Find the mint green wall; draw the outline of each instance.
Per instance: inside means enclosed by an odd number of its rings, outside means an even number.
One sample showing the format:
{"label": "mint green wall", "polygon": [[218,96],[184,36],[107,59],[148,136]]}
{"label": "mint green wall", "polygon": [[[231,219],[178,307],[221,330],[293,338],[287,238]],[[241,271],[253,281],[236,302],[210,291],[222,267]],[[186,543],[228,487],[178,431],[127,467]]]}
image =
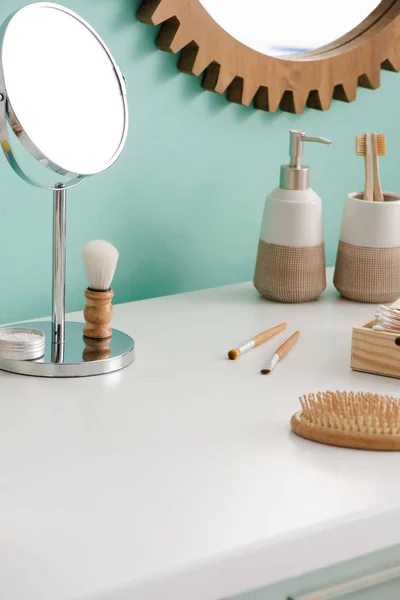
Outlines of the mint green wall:
{"label": "mint green wall", "polygon": [[[308,145],[306,160],[312,167],[312,186],[323,198],[328,263],[333,265],[344,197],[347,192],[362,187],[362,160],[354,157],[354,134],[365,130],[387,132],[389,156],[383,159],[381,169],[385,188],[398,191],[400,187],[399,158],[400,120],[398,116],[398,99],[400,95],[400,75],[383,72],[382,87],[375,92],[359,89],[357,102],[349,105],[335,101],[330,111],[325,113],[309,110],[299,117],[284,113],[270,114],[228,103],[225,98],[202,90],[199,79],[180,74],[176,67],[176,57],[157,50],[154,43],[156,30],[137,21],[135,14],[139,0],[65,0],[66,4],[89,21],[109,45],[127,79],[131,124],[126,150],[114,168],[70,192],[68,207],[68,272],[67,309],[81,309],[85,281],[80,258],[80,247],[91,239],[106,238],[120,249],[120,262],[114,282],[117,302],[248,280],[252,276],[265,193],[277,185],[280,164],[287,160],[289,128],[304,129],[311,134],[327,136],[333,140],[333,147]],[[31,188],[19,180],[0,156],[0,237],[3,259],[0,264],[0,275],[4,290],[0,297],[0,322],[50,314],[51,274],[51,194]],[[19,0],[1,0],[0,20],[24,3]]]}

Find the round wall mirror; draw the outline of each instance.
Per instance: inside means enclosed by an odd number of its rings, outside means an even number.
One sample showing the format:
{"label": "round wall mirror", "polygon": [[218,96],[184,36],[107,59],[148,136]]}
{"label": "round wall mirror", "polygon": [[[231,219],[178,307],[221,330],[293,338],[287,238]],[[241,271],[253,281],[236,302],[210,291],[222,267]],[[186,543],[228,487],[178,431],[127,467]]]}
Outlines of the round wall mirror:
{"label": "round wall mirror", "polygon": [[228,7],[226,0],[201,0],[201,3],[215,21],[234,38],[253,49],[268,55],[281,56],[306,52],[318,49],[348,33],[366,19],[379,4],[381,0],[336,0],[332,2],[317,2],[313,0],[289,0],[271,3],[264,0],[231,0]]}
{"label": "round wall mirror", "polygon": [[269,111],[284,110],[300,114],[306,106],[322,110],[328,109],[333,98],[347,102],[354,101],[358,86],[374,89],[380,86],[380,68],[398,71],[400,67],[400,51],[398,43],[400,28],[400,0],[337,0],[329,2],[314,0],[275,2],[260,0],[160,0],[143,0],[137,16],[143,22],[162,26],[157,39],[157,46],[163,50],[180,54],[178,64],[179,70],[194,75],[203,75],[203,88],[219,93],[227,93],[227,100]]}
{"label": "round wall mirror", "polygon": [[71,11],[59,5],[45,2],[30,4],[11,15],[2,27],[0,86],[6,95],[8,120],[14,132],[25,147],[40,163],[63,175],[73,177],[97,174],[113,164],[122,150],[127,132],[128,117],[123,78],[107,47],[90,25]]}

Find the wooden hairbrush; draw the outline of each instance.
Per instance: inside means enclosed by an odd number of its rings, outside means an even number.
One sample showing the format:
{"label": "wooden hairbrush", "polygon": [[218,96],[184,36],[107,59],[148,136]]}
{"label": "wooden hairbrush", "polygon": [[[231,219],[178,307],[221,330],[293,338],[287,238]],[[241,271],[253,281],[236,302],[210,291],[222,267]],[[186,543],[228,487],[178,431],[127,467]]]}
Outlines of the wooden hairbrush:
{"label": "wooden hairbrush", "polygon": [[305,395],[299,398],[303,410],[293,415],[291,422],[291,427],[296,434],[309,440],[329,445],[368,450],[380,450],[389,451],[400,450],[400,399],[383,395],[360,392],[351,392],[329,391]]}

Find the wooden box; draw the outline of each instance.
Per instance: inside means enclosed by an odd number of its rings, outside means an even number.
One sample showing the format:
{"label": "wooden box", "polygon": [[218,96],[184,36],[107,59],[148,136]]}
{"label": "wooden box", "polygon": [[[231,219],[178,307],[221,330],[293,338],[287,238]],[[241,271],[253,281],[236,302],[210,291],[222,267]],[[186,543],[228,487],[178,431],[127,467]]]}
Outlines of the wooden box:
{"label": "wooden box", "polygon": [[400,334],[387,331],[376,331],[372,329],[377,320],[371,319],[353,328],[352,338],[351,359],[351,367],[353,370],[380,375],[400,378]]}

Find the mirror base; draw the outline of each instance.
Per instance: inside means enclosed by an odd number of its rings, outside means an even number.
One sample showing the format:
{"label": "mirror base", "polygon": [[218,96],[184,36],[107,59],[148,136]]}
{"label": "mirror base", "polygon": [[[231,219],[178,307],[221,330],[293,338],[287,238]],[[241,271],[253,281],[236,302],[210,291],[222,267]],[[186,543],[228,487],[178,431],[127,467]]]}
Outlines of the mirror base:
{"label": "mirror base", "polygon": [[125,368],[133,362],[135,345],[132,338],[119,330],[113,329],[112,337],[105,340],[99,340],[84,338],[82,334],[84,323],[76,322],[65,322],[65,343],[53,345],[51,341],[51,321],[30,322],[18,323],[18,327],[27,327],[39,330],[45,334],[46,342],[45,353],[43,357],[32,361],[24,360],[4,359],[0,357],[0,370],[25,375],[41,377],[55,377],[59,378],[92,376],[109,373]]}

